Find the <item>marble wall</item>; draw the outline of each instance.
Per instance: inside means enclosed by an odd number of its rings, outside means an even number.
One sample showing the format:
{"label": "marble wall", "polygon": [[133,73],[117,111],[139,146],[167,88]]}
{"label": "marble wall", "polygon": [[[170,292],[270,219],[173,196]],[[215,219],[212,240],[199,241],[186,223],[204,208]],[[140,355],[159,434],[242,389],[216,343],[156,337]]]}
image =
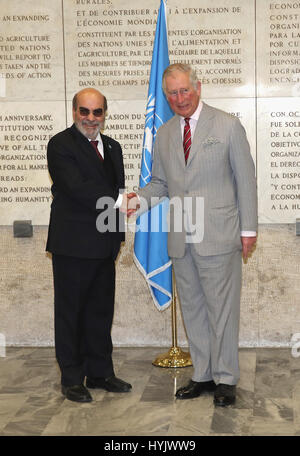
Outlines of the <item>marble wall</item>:
{"label": "marble wall", "polygon": [[[46,164],[46,145],[51,136],[71,124],[71,100],[75,92],[86,86],[96,87],[107,96],[109,104],[105,133],[117,139],[123,147],[127,190],[136,190],[139,176],[148,81],[159,0],[149,0],[138,5],[132,0],[77,0],[29,1],[0,2],[0,266],[0,331],[8,345],[53,345],[53,299],[51,261],[44,251],[51,197],[49,177]],[[259,200],[259,238],[256,252],[244,267],[240,340],[241,346],[266,346],[289,345],[293,334],[300,333],[300,301],[299,292],[300,238],[295,235],[295,220],[300,217],[300,161],[299,80],[300,44],[300,3],[281,0],[210,0],[182,2],[168,0],[169,53],[171,62],[188,62],[194,66],[202,83],[202,98],[208,103],[238,116],[245,127],[257,169]],[[113,337],[116,345],[171,345],[171,309],[161,312],[154,307],[148,288],[132,261],[133,234],[129,232],[117,264],[117,293]],[[12,228],[13,220],[33,220],[33,238],[14,238]],[[178,309],[178,338],[180,344],[186,345],[185,333]]]}

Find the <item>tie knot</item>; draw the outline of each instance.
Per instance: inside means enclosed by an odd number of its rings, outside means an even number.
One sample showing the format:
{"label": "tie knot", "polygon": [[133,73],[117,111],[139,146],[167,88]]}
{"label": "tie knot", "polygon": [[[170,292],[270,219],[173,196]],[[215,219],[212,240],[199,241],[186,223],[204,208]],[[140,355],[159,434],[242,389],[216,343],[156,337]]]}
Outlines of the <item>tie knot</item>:
{"label": "tie knot", "polygon": [[97,147],[98,145],[98,140],[94,140],[96,141],[91,141],[91,143],[92,145]]}
{"label": "tie knot", "polygon": [[186,124],[190,124],[189,123],[190,118],[186,118],[184,119]]}

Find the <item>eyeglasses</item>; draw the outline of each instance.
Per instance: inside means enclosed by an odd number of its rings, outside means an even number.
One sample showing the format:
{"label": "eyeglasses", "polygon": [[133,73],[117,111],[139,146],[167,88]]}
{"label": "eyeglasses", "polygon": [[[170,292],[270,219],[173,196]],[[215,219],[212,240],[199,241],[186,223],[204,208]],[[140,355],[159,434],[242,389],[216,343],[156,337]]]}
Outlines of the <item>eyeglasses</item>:
{"label": "eyeglasses", "polygon": [[191,89],[181,89],[178,91],[173,91],[167,92],[168,97],[172,98],[176,98],[180,92],[180,95],[184,96],[188,95],[191,91]]}
{"label": "eyeglasses", "polygon": [[[91,110],[87,109],[89,108],[79,107],[79,112],[81,116],[86,117],[90,114]],[[100,117],[102,116],[104,111],[103,110],[102,108],[98,108],[92,111],[92,112],[95,117]]]}

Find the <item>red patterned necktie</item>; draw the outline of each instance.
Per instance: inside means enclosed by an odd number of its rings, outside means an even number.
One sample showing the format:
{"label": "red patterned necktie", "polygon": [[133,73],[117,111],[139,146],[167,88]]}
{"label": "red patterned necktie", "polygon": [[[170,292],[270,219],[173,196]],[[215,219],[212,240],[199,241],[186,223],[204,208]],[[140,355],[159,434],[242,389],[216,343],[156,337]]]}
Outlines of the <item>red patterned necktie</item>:
{"label": "red patterned necktie", "polygon": [[99,158],[103,161],[104,161],[104,160],[100,152],[99,151],[97,145],[98,147],[98,142],[97,140],[95,141],[90,141],[90,142],[94,148]]}
{"label": "red patterned necktie", "polygon": [[184,153],[185,159],[185,163],[187,163],[191,146],[191,131],[189,123],[190,118],[185,118],[185,124],[184,128],[183,143]]}

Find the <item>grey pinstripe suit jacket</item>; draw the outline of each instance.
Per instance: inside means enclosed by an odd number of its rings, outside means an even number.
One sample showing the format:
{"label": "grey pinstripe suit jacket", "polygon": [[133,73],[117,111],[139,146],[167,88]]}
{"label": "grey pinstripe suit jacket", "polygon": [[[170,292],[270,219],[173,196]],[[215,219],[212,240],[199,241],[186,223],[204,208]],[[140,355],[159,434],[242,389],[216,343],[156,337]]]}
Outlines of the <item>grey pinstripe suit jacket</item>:
{"label": "grey pinstripe suit jacket", "polygon": [[168,251],[170,257],[180,258],[184,255],[186,238],[183,218],[184,207],[183,198],[189,196],[194,199],[201,196],[204,200],[204,233],[203,240],[195,244],[196,251],[201,255],[216,255],[230,252],[241,248],[240,231],[257,231],[257,195],[255,169],[245,131],[238,118],[203,103],[203,107],[194,134],[187,166],[185,165],[179,116],[175,115],[159,129],[155,142],[151,182],[138,192],[140,197],[146,198],[147,202],[151,204],[151,197],[160,197],[179,198],[182,202],[182,209],[181,213],[183,229],[175,233],[174,224],[174,218],[170,216],[170,231],[168,237]]}

